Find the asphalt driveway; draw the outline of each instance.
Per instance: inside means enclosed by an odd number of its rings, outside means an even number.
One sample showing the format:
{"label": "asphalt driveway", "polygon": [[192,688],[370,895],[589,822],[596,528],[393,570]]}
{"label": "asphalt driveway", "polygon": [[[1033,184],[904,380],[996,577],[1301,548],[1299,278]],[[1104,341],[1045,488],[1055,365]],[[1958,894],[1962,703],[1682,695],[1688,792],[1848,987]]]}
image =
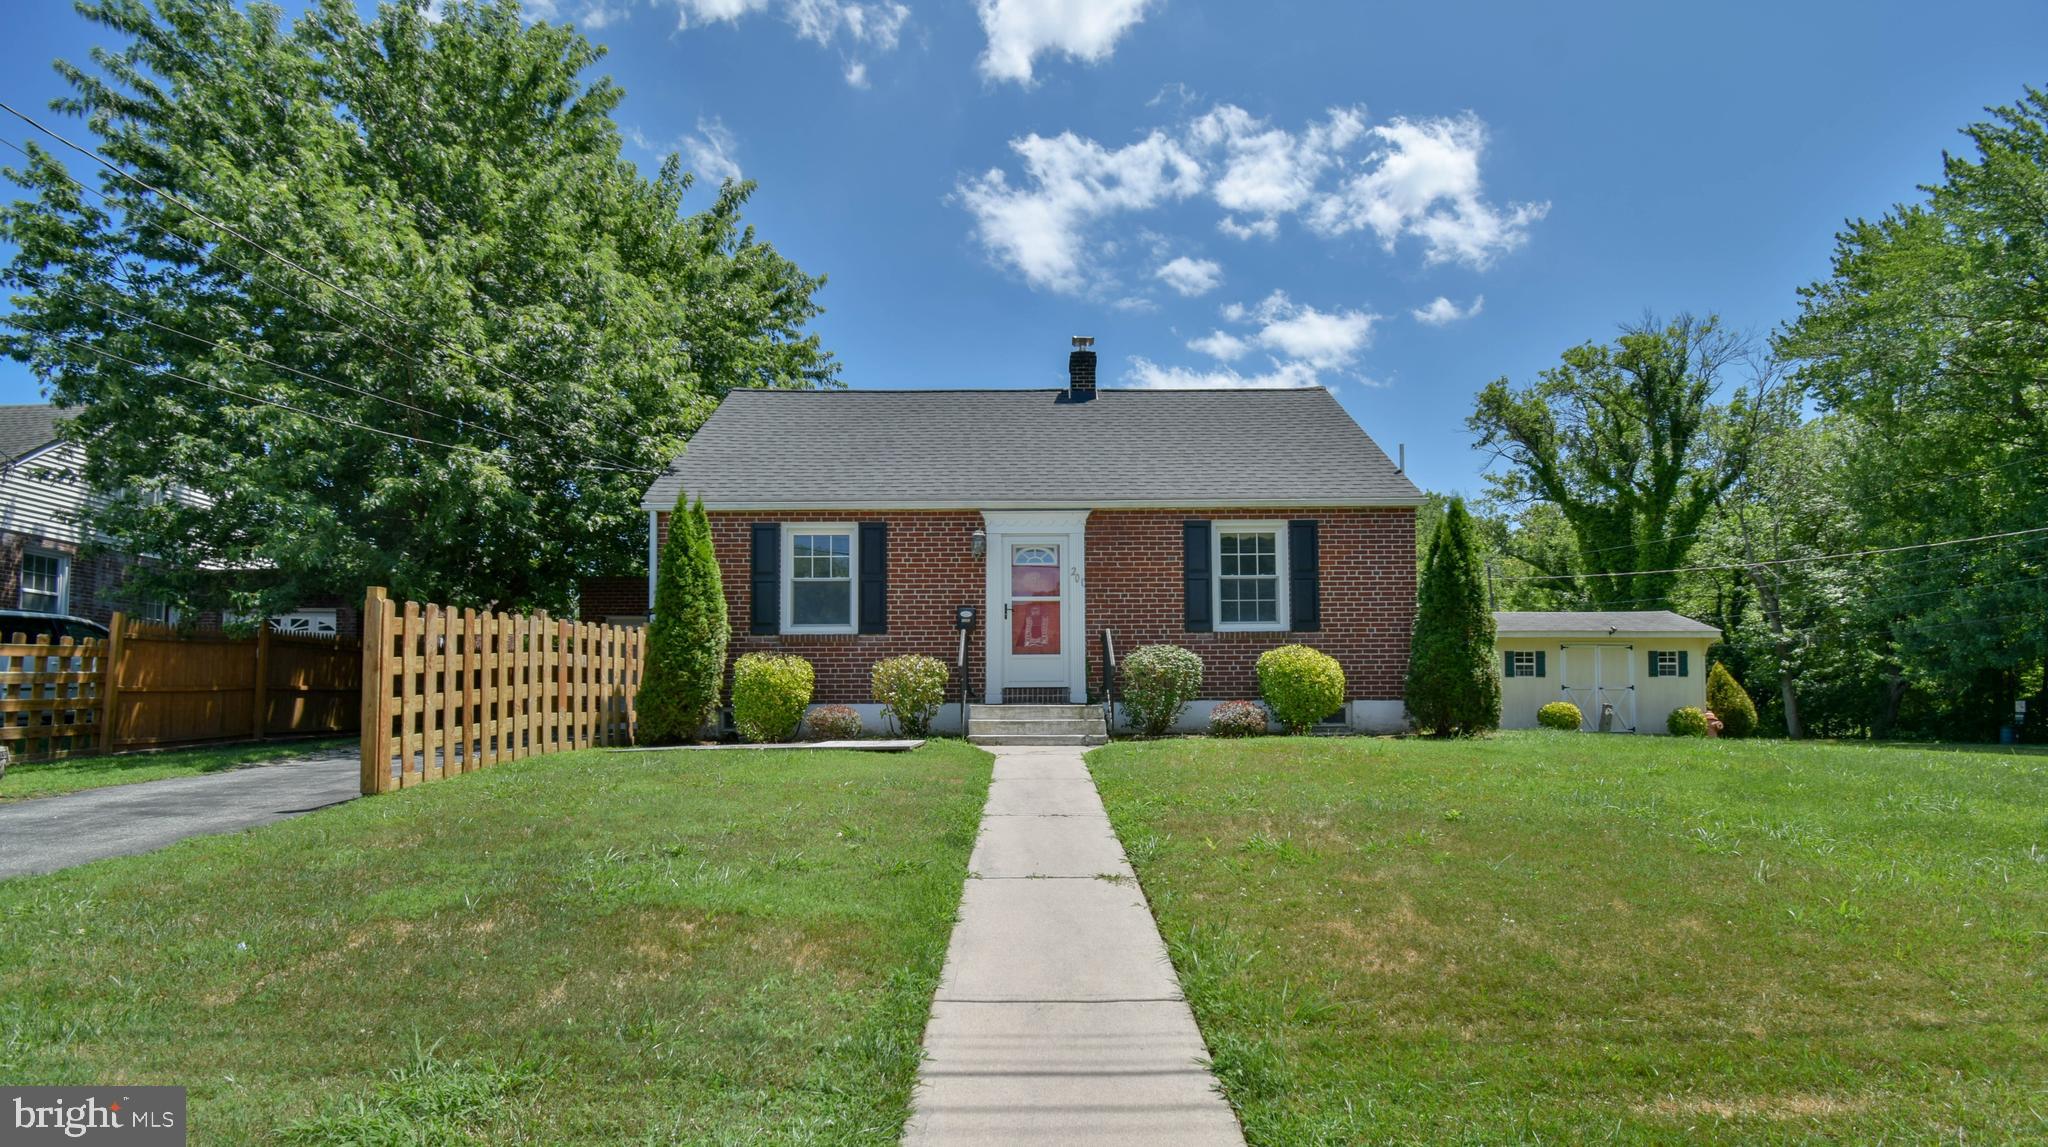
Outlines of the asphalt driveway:
{"label": "asphalt driveway", "polygon": [[343,749],[203,776],[177,778],[115,786],[0,805],[0,878],[48,872],[107,857],[145,853],[192,836],[238,831],[278,821],[350,800],[359,795],[359,757],[354,749]]}

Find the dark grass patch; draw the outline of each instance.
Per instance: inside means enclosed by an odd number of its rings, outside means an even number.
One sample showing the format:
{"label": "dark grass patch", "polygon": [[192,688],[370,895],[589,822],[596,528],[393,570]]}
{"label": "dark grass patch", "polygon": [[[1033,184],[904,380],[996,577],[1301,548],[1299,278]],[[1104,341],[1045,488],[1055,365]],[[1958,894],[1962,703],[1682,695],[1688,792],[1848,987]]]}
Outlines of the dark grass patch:
{"label": "dark grass patch", "polygon": [[2048,1137],[2048,757],[1991,750],[1672,740],[1529,733],[1475,741],[1285,739],[1118,744],[1090,754],[1090,765],[1159,920],[1228,1092],[1257,1143],[1625,1141],[2010,1141]]}
{"label": "dark grass patch", "polygon": [[189,1087],[193,1142],[706,1143],[893,1143],[902,1129],[928,1014],[989,778],[989,757],[956,741],[909,753],[567,754],[511,764],[258,829],[0,886],[0,1077],[23,1084],[143,1080]]}

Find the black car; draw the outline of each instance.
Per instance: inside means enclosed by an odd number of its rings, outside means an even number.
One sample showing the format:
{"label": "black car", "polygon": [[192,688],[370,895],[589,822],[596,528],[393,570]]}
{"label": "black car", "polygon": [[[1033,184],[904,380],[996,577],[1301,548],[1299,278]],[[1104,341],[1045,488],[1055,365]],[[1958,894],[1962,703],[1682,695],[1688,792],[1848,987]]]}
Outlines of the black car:
{"label": "black car", "polygon": [[108,638],[109,630],[106,625],[80,617],[20,610],[0,609],[0,642],[14,642],[18,634],[31,643],[46,634],[54,645],[67,636],[77,640]]}

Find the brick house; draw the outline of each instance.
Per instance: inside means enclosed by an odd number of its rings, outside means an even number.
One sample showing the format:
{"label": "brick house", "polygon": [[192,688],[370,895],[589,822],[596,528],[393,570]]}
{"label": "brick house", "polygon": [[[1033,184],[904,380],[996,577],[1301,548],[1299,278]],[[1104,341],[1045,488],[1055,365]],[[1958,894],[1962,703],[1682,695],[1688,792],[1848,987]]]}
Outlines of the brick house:
{"label": "brick house", "polygon": [[734,391],[696,433],[688,451],[649,487],[650,577],[679,499],[705,500],[733,623],[732,656],[767,649],[803,655],[817,669],[816,703],[854,704],[875,725],[867,675],[876,660],[913,651],[943,658],[961,681],[960,608],[977,611],[965,643],[965,678],[976,700],[1016,704],[1078,703],[1100,698],[1106,634],[1120,655],[1144,644],[1171,643],[1194,650],[1205,660],[1204,697],[1183,719],[1198,726],[1216,701],[1258,697],[1254,663],[1260,652],[1287,643],[1309,644],[1338,658],[1347,675],[1346,722],[1357,729],[1399,729],[1416,589],[1415,514],[1423,495],[1325,390],[1096,390],[1094,351],[1076,341],[1065,390]]}

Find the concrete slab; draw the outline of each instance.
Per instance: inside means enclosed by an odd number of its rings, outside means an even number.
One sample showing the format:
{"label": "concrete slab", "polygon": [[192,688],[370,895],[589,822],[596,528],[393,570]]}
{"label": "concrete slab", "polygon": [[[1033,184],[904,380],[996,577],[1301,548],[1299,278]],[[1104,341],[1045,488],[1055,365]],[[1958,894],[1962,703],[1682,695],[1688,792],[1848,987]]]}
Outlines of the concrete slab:
{"label": "concrete slab", "polygon": [[1104,874],[1134,875],[1106,817],[1076,816],[1035,817],[1025,816],[989,817],[983,822],[968,871],[985,879],[1036,877],[1093,877]]}
{"label": "concrete slab", "polygon": [[1007,751],[995,761],[993,779],[999,781],[1022,780],[1091,780],[1090,774],[1078,755],[1069,749],[1048,752]]}
{"label": "concrete slab", "polygon": [[984,810],[984,817],[1019,815],[1036,816],[1105,816],[1106,812],[1091,780],[1085,777],[1077,779],[997,779],[991,785],[989,798]]}
{"label": "concrete slab", "polygon": [[1114,1146],[1157,1143],[1180,1147],[1221,1147],[1243,1143],[1233,1113],[1217,1092],[1200,1052],[1202,1041],[1186,1005],[1181,1002],[969,1004],[941,1000],[935,1004],[925,1043],[931,1058],[913,1102],[916,1112],[903,1141],[913,1147],[938,1147],[955,1144]]}
{"label": "concrete slab", "polygon": [[949,1001],[1096,1001],[1180,999],[1180,989],[1155,925],[1136,884],[1093,879],[1034,879],[990,880],[969,878],[937,997]]}

